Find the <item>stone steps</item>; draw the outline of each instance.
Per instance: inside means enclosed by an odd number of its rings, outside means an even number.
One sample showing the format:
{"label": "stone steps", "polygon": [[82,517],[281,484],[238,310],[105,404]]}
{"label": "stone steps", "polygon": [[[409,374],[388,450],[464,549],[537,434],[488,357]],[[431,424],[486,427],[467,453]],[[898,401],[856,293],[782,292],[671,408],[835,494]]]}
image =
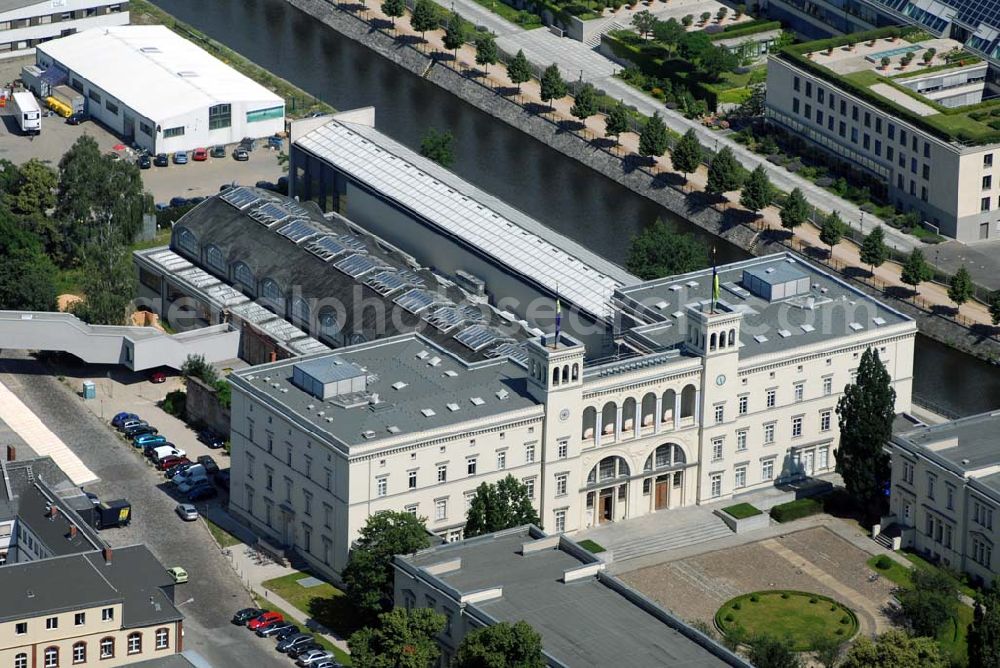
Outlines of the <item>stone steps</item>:
{"label": "stone steps", "polygon": [[585,46],[590,49],[596,49],[600,46],[602,35],[613,30],[620,30],[626,27],[616,22],[612,22],[602,27],[599,31],[589,36],[584,42]]}
{"label": "stone steps", "polygon": [[683,526],[676,529],[667,529],[661,535],[640,537],[616,543],[612,548],[614,561],[618,562],[643,556],[654,553],[677,549],[705,542],[732,535],[732,532],[724,522],[713,515],[709,521],[692,526]]}
{"label": "stone steps", "polygon": [[875,542],[889,550],[893,550],[893,541],[887,534],[883,532],[878,534],[875,538]]}

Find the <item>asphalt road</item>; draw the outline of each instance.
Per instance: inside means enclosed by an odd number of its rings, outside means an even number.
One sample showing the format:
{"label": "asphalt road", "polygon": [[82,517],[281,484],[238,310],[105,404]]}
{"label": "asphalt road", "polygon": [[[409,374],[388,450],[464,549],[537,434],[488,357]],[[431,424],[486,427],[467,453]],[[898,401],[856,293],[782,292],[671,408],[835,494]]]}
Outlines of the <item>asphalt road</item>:
{"label": "asphalt road", "polygon": [[176,587],[175,602],[186,616],[184,647],[197,652],[217,668],[241,667],[288,668],[292,663],[274,650],[272,640],[258,638],[244,628],[233,626],[229,621],[234,611],[250,604],[249,596],[202,521],[187,523],[181,521],[173,511],[177,501],[168,495],[166,480],[98,417],[83,406],[80,399],[36,360],[8,353],[0,361],[0,379],[101,478],[101,482],[87,487],[104,499],[127,498],[133,505],[134,520],[129,527],[103,531],[102,536],[115,547],[144,542],[166,566],[182,565],[189,573],[190,583]]}

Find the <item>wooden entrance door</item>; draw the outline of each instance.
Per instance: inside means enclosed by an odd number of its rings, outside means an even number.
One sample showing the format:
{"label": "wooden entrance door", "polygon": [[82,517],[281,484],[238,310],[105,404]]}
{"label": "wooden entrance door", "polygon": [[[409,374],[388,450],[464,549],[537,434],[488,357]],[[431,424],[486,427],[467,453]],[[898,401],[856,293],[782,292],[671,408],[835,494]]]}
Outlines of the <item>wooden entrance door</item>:
{"label": "wooden entrance door", "polygon": [[669,507],[669,481],[666,479],[657,479],[655,486],[655,511]]}
{"label": "wooden entrance door", "polygon": [[599,502],[599,523],[609,522],[613,520],[613,509],[614,489],[609,490],[605,490],[601,492]]}

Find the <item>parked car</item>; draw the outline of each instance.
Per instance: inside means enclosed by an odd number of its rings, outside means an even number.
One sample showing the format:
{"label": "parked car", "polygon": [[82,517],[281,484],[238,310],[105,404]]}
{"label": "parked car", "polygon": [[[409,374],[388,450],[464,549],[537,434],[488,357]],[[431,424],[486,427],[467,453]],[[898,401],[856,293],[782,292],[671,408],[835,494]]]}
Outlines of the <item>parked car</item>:
{"label": "parked car", "polygon": [[123,432],[130,427],[141,424],[149,424],[138,416],[130,413],[131,417],[126,417],[121,420],[117,426],[118,430]]}
{"label": "parked car", "polygon": [[298,657],[296,664],[302,667],[306,667],[311,666],[321,661],[327,660],[331,660],[333,656],[332,652],[322,649],[317,649],[302,653]]}
{"label": "parked car", "polygon": [[203,466],[207,474],[213,474],[219,472],[220,470],[214,459],[209,455],[202,455],[197,458],[197,462]]}
{"label": "parked car", "polygon": [[240,142],[238,147],[244,149],[248,151],[253,151],[256,147],[256,142],[254,138],[250,137],[244,137]]}
{"label": "parked car", "polygon": [[194,521],[198,519],[199,515],[197,508],[189,503],[182,503],[175,506],[175,511],[182,520],[187,521]]}
{"label": "parked car", "polygon": [[277,180],[276,185],[277,191],[282,194],[288,194],[288,180],[287,176],[282,176]]}
{"label": "parked car", "polygon": [[224,439],[213,431],[209,429],[205,429],[198,433],[198,440],[205,444],[210,448],[215,449],[222,448],[224,445]]}
{"label": "parked car", "polygon": [[174,444],[168,441],[165,443],[160,444],[154,443],[149,443],[142,446],[143,450],[143,455],[148,458],[152,459],[154,455],[153,451],[157,448],[161,447],[166,446],[174,447]]}
{"label": "parked car", "polygon": [[208,151],[204,148],[196,148],[193,152],[191,157],[193,161],[203,161],[207,160],[208,156]]}
{"label": "parked car", "polygon": [[297,628],[293,623],[287,620],[282,620],[268,624],[257,629],[256,634],[261,637],[267,637],[276,636],[283,631],[293,628]]}
{"label": "parked car", "polygon": [[[206,479],[200,478],[198,479],[188,480],[177,485],[178,492],[186,496],[193,492],[196,488],[211,487],[210,483]],[[203,494],[198,490],[197,495]],[[215,491],[213,486],[212,489]]]}
{"label": "parked car", "polygon": [[171,468],[186,463],[190,463],[186,457],[182,456],[168,456],[155,463],[157,469],[165,472]]}
{"label": "parked car", "polygon": [[78,112],[71,115],[66,118],[66,123],[70,125],[79,125],[88,120],[88,117],[83,113]]}
{"label": "parked car", "polygon": [[164,383],[166,381],[167,377],[166,373],[162,370],[158,370],[153,372],[150,376],[150,382],[156,384]]}
{"label": "parked car", "polygon": [[323,660],[316,663],[312,664],[311,668],[343,668],[342,664],[334,660]]}
{"label": "parked car", "polygon": [[204,484],[197,484],[186,493],[186,497],[189,502],[194,502],[201,501],[217,497],[218,493],[217,489],[212,485],[206,481]]}
{"label": "parked car", "polygon": [[186,198],[177,196],[172,198],[169,202],[169,207],[175,208],[178,207],[183,207],[189,205],[189,200]]}
{"label": "parked car", "polygon": [[133,439],[138,436],[145,434],[155,434],[159,431],[154,427],[148,424],[142,424],[140,425],[135,425],[125,430],[124,435],[129,439]]}
{"label": "parked car", "polygon": [[180,458],[179,462],[171,464],[168,468],[164,470],[165,476],[167,479],[171,479],[194,464],[185,458]]}
{"label": "parked car", "polygon": [[289,636],[277,643],[276,648],[277,651],[283,653],[287,653],[296,647],[298,647],[315,642],[311,634],[300,633],[300,634]]}
{"label": "parked car", "polygon": [[233,153],[233,158],[237,161],[248,161],[250,156],[248,151],[243,148],[236,148]]}
{"label": "parked car", "polygon": [[158,463],[170,456],[177,457],[182,457],[186,456],[186,452],[168,444],[154,448],[152,451],[152,459]]}
{"label": "parked car", "polygon": [[280,612],[268,611],[248,621],[246,626],[251,630],[255,630],[260,627],[276,621],[281,621],[284,619]]}
{"label": "parked car", "polygon": [[137,159],[136,163],[139,168],[144,170],[152,167],[152,160],[148,154],[142,154]]}
{"label": "parked car", "polygon": [[138,421],[140,420],[139,416],[133,413],[125,412],[119,412],[111,419],[111,425],[117,429],[121,429],[124,422],[131,420]]}
{"label": "parked car", "polygon": [[180,584],[188,582],[188,574],[182,567],[176,566],[167,569],[167,572],[172,578],[176,584]]}
{"label": "parked car", "polygon": [[153,162],[154,166],[159,167],[167,167],[169,164],[169,156],[165,153],[159,153],[154,157]]}
{"label": "parked car", "polygon": [[216,145],[211,148],[210,152],[211,158],[224,158],[226,154],[226,150],[225,146],[221,145]]}
{"label": "parked car", "polygon": [[168,444],[165,436],[157,434],[143,434],[133,439],[133,445],[138,448],[157,447]]}
{"label": "parked car", "polygon": [[263,614],[264,610],[257,608],[244,608],[236,612],[231,620],[232,624],[236,625],[243,626],[251,619]]}
{"label": "parked car", "polygon": [[288,638],[295,635],[299,635],[301,631],[298,626],[289,624],[289,626],[281,630],[274,634],[275,639],[279,642]]}
{"label": "parked car", "polygon": [[173,160],[174,164],[178,165],[182,165],[187,164],[189,159],[187,151],[178,151],[173,154]]}
{"label": "parked car", "polygon": [[304,654],[314,650],[321,649],[321,647],[313,640],[309,642],[291,649],[287,652],[288,656],[293,659],[297,659]]}
{"label": "parked car", "polygon": [[196,478],[203,479],[207,479],[207,474],[203,465],[199,463],[195,463],[195,464],[182,473],[175,477],[174,483],[178,485]]}
{"label": "parked car", "polygon": [[213,476],[215,483],[221,488],[228,491],[230,487],[230,469],[226,469],[220,471]]}

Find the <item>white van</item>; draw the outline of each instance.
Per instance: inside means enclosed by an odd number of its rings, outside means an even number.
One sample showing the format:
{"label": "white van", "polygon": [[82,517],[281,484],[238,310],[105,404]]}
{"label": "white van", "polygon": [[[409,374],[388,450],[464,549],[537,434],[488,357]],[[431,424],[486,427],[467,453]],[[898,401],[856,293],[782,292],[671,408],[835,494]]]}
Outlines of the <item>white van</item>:
{"label": "white van", "polygon": [[192,466],[174,476],[173,481],[175,485],[179,486],[197,479],[207,479],[207,472],[202,464],[196,464]]}

